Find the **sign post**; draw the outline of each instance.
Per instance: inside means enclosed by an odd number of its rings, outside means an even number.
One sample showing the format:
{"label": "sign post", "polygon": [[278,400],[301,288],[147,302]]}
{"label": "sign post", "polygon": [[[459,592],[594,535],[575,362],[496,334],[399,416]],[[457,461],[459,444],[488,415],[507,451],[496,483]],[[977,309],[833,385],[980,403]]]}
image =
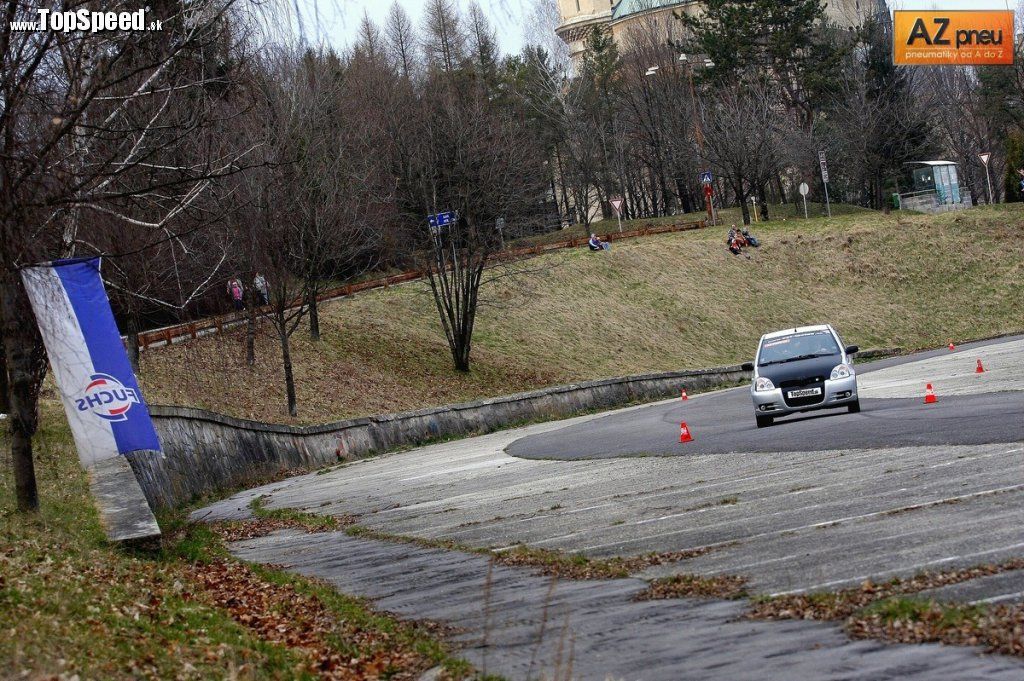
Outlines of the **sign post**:
{"label": "sign post", "polygon": [[993,202],[993,196],[990,173],[989,164],[991,157],[991,153],[985,152],[978,155],[985,168],[988,192],[988,202],[990,206]]}
{"label": "sign post", "polygon": [[622,223],[622,207],[624,202],[621,197],[612,197],[609,202],[615,212],[618,222],[618,229],[621,234],[623,232]]}
{"label": "sign post", "polygon": [[502,250],[506,249],[505,248],[504,236],[503,232],[505,225],[505,217],[500,217],[496,219],[495,225],[498,232],[501,246]]}
{"label": "sign post", "polygon": [[826,155],[825,151],[819,151],[819,161],[821,170],[821,174],[824,185],[827,212],[828,218],[832,217],[828,187],[829,179],[829,174]]}
{"label": "sign post", "polygon": [[809,188],[808,183],[804,182],[799,185],[799,192],[802,196],[805,215],[805,219],[808,219],[807,198],[806,198],[809,192]]}

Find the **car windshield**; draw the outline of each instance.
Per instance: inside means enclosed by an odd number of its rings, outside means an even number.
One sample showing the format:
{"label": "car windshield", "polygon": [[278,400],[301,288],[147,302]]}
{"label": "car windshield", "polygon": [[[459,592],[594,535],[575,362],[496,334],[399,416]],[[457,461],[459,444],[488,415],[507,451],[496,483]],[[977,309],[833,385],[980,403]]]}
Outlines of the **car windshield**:
{"label": "car windshield", "polygon": [[763,342],[760,350],[759,361],[760,366],[820,357],[839,355],[840,350],[832,334],[827,331],[812,331],[814,332],[796,333],[786,336],[768,339]]}

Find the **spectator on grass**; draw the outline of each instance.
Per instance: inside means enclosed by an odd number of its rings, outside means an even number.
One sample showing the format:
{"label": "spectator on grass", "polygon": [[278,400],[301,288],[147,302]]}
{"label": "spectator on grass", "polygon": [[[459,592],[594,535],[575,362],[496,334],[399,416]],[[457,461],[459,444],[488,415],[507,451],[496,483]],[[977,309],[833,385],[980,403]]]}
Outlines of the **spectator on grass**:
{"label": "spectator on grass", "polygon": [[737,256],[742,254],[743,247],[747,245],[747,243],[742,234],[734,227],[730,230],[727,237],[727,246],[730,252]]}
{"label": "spectator on grass", "polygon": [[236,277],[229,280],[227,286],[227,291],[232,300],[235,310],[240,311],[244,309],[244,289],[239,279]]}
{"label": "spectator on grass", "polygon": [[591,234],[588,244],[589,249],[594,252],[604,250],[608,250],[610,246],[608,243],[604,242],[595,234]]}
{"label": "spectator on grass", "polygon": [[261,273],[257,271],[253,280],[253,287],[256,292],[259,304],[261,305],[265,305],[269,304],[269,287],[266,279]]}
{"label": "spectator on grass", "polygon": [[751,234],[748,229],[744,229],[740,232],[747,245],[752,246],[750,247],[758,248],[760,244],[758,239]]}

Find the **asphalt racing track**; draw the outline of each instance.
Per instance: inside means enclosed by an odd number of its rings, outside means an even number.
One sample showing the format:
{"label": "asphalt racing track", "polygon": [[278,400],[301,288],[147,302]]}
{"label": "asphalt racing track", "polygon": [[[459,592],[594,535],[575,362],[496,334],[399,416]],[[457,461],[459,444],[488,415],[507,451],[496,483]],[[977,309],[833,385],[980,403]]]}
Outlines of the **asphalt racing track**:
{"label": "asphalt racing track", "polygon": [[[755,426],[748,387],[714,393],[701,398],[656,405],[634,411],[609,415],[592,421],[524,438],[506,449],[511,456],[541,459],[591,459],[636,456],[820,451],[842,449],[871,449],[933,445],[972,445],[1024,441],[1024,391],[1000,391],[1002,378],[990,369],[1024,371],[1018,362],[1004,367],[998,358],[985,374],[975,374],[976,362],[970,350],[980,347],[996,348],[991,342],[962,348],[953,354],[946,350],[881,361],[859,367],[862,412],[850,415],[843,409],[808,412],[779,419],[772,428],[759,429]],[[916,390],[912,381],[895,389],[885,382],[901,365],[917,373],[916,396],[903,396]],[[926,382],[931,382],[940,394],[937,404],[923,404]],[[696,440],[681,445],[676,435],[684,420]],[[935,366],[935,378],[928,378],[928,364]],[[946,387],[955,394],[941,394]]]}
{"label": "asphalt racing track", "polygon": [[[863,413],[792,416],[767,429],[756,430],[747,389],[743,388],[473,437],[364,460],[251,489],[192,513],[195,521],[247,518],[257,497],[267,509],[292,508],[318,514],[357,518],[358,525],[381,532],[502,550],[519,544],[597,557],[703,550],[693,558],[648,568],[626,579],[599,581],[550,580],[524,568],[496,567],[477,554],[327,533],[280,532],[230,546],[235,555],[322,579],[404,617],[447,622],[459,627],[459,652],[481,668],[512,680],[565,677],[563,643],[572,641],[572,677],[588,681],[777,681],[1022,681],[1024,660],[983,654],[980,649],[935,645],[894,645],[848,638],[839,624],[797,621],[759,622],[744,620],[747,602],[698,599],[635,601],[648,579],[673,575],[742,576],[753,595],[823,592],[919,573],[1007,561],[1024,555],[1024,337],[876,362],[858,368]],[[922,598],[983,605],[1018,604],[1024,601],[1024,570],[1011,570],[919,593]],[[686,420],[697,440],[679,444],[679,422]],[[936,387],[938,404],[922,404],[927,381]],[[979,357],[989,371],[974,373]]]}

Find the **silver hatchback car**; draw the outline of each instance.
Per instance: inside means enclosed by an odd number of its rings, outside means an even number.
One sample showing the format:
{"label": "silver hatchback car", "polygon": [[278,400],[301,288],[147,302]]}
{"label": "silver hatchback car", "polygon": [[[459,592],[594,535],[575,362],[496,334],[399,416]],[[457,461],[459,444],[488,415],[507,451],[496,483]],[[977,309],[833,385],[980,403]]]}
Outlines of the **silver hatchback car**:
{"label": "silver hatchback car", "polygon": [[845,407],[853,414],[860,411],[857,383],[852,357],[858,350],[858,346],[844,346],[837,332],[829,325],[818,325],[783,330],[762,336],[754,363],[744,365],[745,369],[753,371],[751,391],[757,427],[771,426],[775,418],[800,412]]}

